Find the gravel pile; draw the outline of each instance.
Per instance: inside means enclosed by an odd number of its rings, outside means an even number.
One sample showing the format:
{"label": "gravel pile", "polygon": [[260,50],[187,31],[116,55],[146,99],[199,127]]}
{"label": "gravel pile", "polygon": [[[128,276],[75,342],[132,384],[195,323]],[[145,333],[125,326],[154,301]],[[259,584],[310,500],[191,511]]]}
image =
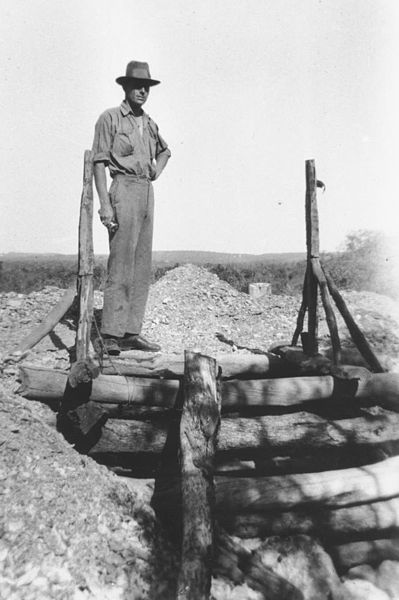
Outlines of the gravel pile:
{"label": "gravel pile", "polygon": [[165,276],[151,287],[144,333],[162,345],[164,352],[181,352],[182,348],[196,349],[210,353],[231,352],[235,349],[231,346],[218,340],[217,334],[221,333],[225,337],[232,340],[238,345],[267,350],[273,342],[292,337],[298,306],[298,298],[287,296],[269,296],[261,301],[252,299],[248,294],[239,292],[227,283],[205,269],[197,266],[185,265],[167,272]]}

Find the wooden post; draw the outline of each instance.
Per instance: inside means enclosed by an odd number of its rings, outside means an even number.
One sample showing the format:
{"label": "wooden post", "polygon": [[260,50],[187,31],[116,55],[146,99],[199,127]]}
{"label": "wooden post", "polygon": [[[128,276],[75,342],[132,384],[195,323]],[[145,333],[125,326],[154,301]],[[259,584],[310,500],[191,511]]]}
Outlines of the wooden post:
{"label": "wooden post", "polygon": [[317,184],[315,168],[315,161],[312,159],[306,161],[306,199],[305,203],[306,221],[307,268],[307,294],[308,316],[308,336],[305,337],[307,348],[303,348],[307,354],[312,356],[318,353],[318,349],[317,337],[318,333],[318,310],[317,306],[318,292],[317,281],[314,275],[311,263],[312,258],[319,258],[319,223],[317,205]]}
{"label": "wooden post", "polygon": [[217,365],[214,359],[188,351],[185,351],[184,400],[180,427],[183,535],[181,567],[178,580],[178,600],[208,600],[210,591],[214,545],[213,519],[214,503],[213,467],[217,435],[220,419],[221,399],[217,382]]}
{"label": "wooden post", "polygon": [[98,371],[90,362],[89,353],[91,326],[93,314],[93,277],[94,259],[92,229],[93,217],[93,163],[91,151],[86,150],[84,156],[83,189],[81,199],[79,229],[78,281],[79,311],[79,318],[76,337],[76,364],[72,366],[69,381],[71,387],[75,387],[80,383],[88,383]]}
{"label": "wooden post", "polygon": [[79,304],[79,318],[77,328],[75,349],[76,353],[76,361],[71,367],[58,414],[57,423],[58,428],[76,444],[77,449],[84,451],[101,435],[101,428],[108,418],[108,414],[104,407],[98,406],[90,397],[92,390],[92,379],[99,374],[99,367],[90,357],[89,352],[91,327],[93,315],[93,277],[94,259],[92,229],[93,215],[93,157],[91,151],[86,150],[84,154],[83,188],[81,198],[79,228],[78,266],[78,278],[77,285]]}

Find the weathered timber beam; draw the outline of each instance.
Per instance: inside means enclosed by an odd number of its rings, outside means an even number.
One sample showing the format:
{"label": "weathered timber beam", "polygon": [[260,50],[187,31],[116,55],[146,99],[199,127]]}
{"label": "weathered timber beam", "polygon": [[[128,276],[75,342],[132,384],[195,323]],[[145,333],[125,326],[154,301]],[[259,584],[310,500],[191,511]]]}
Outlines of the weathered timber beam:
{"label": "weathered timber beam", "polygon": [[54,329],[54,328],[66,313],[72,305],[76,297],[76,287],[71,287],[66,290],[56,305],[52,309],[41,323],[28,334],[20,343],[17,350],[22,353],[34,347],[44,337]]}
{"label": "weathered timber beam", "polygon": [[[330,399],[334,392],[334,378],[330,376],[304,376],[278,379],[242,380],[231,380],[222,382],[222,407],[271,406],[294,406],[308,401]],[[101,375],[92,382],[91,398],[93,401],[116,404],[129,402],[154,406],[173,407],[179,387],[179,381],[142,378],[132,378],[108,375]],[[22,382],[20,393],[27,398],[37,400],[60,400],[63,396],[67,380],[67,372],[35,367],[25,363],[20,365],[20,375]],[[399,412],[399,373],[370,374],[367,370],[356,370],[359,380],[354,397],[360,400],[366,400],[395,411]]]}
{"label": "weathered timber beam", "polygon": [[[316,450],[337,449],[352,449],[356,446],[367,447],[399,441],[399,414],[375,407],[372,411],[365,409],[363,416],[350,419],[343,419],[335,421],[325,419],[314,414],[303,412],[282,415],[250,418],[223,418],[220,427],[218,446],[218,453],[232,453],[248,457],[251,450],[260,451],[265,457],[290,455],[295,456],[311,453]],[[130,420],[110,419],[104,427],[101,438],[90,452],[113,453],[161,453],[166,439],[168,425],[167,421],[152,423]]]}
{"label": "weathered timber beam", "polygon": [[[172,379],[182,379],[184,372],[184,356],[179,354],[158,354],[142,357],[133,356],[133,353],[123,352],[121,358],[113,358],[112,362],[105,359],[101,368],[101,373],[109,375],[118,375]],[[240,378],[244,379],[261,378],[289,375],[293,370],[284,360],[271,353],[259,354],[236,354],[218,354],[214,358],[222,370],[222,379]]]}
{"label": "weathered timber beam", "polygon": [[214,359],[197,353],[185,351],[185,371],[183,385],[184,400],[180,425],[180,456],[182,512],[182,553],[180,570],[178,578],[178,600],[208,600],[210,594],[214,548],[214,495],[213,474],[215,451],[220,420],[221,403],[217,381],[217,364]]}
{"label": "weathered timber beam", "polygon": [[383,538],[372,540],[359,541],[328,548],[331,555],[337,568],[341,572],[358,565],[365,564],[377,565],[385,560],[399,561],[399,542],[398,531],[394,538]]}
{"label": "weathered timber beam", "polygon": [[222,508],[217,513],[217,518],[220,523],[229,533],[245,538],[265,537],[275,535],[288,535],[299,534],[314,535],[323,539],[337,542],[363,538],[381,537],[382,532],[395,532],[399,533],[399,496],[391,499],[362,504],[334,509],[323,507],[318,509],[313,506],[290,511],[244,512],[237,514],[228,512]]}
{"label": "weathered timber beam", "polygon": [[[268,510],[288,510],[297,506],[305,505],[337,507],[392,498],[399,495],[399,479],[397,475],[399,467],[399,457],[395,456],[375,464],[359,467],[324,472],[295,474],[266,477],[229,477],[219,476],[215,477],[216,497],[216,506],[218,511],[245,512],[262,512]],[[171,483],[171,490],[166,490],[159,500],[168,506],[177,506],[177,487]]]}

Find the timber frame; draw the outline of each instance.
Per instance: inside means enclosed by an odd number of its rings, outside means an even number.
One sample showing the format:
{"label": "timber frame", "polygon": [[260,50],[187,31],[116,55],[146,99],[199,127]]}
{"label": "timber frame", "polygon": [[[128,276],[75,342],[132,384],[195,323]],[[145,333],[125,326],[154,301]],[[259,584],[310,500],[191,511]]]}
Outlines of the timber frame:
{"label": "timber frame", "polygon": [[[232,536],[247,537],[298,534],[316,535],[326,545],[340,570],[347,568],[368,555],[375,562],[399,557],[399,544],[393,539],[399,531],[399,373],[386,373],[354,320],[328,272],[320,262],[317,199],[317,188],[324,186],[316,178],[314,159],[306,161],[306,220],[307,264],[302,301],[291,346],[260,354],[227,354],[211,357],[188,351],[181,355],[124,353],[118,358],[97,355],[92,345],[93,295],[93,252],[92,229],[93,210],[92,153],[85,151],[80,215],[77,290],[68,290],[44,322],[23,341],[19,349],[22,354],[48,333],[76,300],[79,306],[75,358],[68,372],[35,367],[26,362],[21,364],[22,396],[47,403],[57,410],[57,426],[77,449],[120,473],[156,478],[152,506],[181,549],[181,566],[177,581],[176,599],[183,600],[208,600],[212,574],[225,576],[237,583],[245,582],[271,600],[303,598],[300,590],[265,567],[256,552],[252,554]],[[341,347],[331,297],[342,315],[354,342],[371,369],[341,365]],[[318,354],[318,293],[327,317],[333,351],[333,361]],[[306,313],[308,330],[303,332]]]}

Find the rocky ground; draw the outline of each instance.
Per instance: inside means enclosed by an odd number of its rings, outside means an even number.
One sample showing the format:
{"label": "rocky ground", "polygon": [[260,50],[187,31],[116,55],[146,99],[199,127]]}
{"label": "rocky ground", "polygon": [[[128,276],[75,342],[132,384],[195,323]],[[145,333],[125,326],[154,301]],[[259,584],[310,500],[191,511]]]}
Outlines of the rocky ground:
{"label": "rocky ground", "polygon": [[[50,409],[39,403],[27,401],[15,394],[18,387],[18,366],[14,352],[22,338],[44,318],[63,293],[61,289],[50,287],[26,295],[10,293],[0,295],[0,351],[1,355],[0,450],[2,457],[0,472],[0,596],[1,600],[38,599],[163,599],[174,598],[175,577],[178,563],[176,554],[159,529],[149,504],[152,482],[133,480],[126,482],[95,462],[78,454],[50,425],[54,420]],[[239,292],[204,269],[188,265],[170,271],[152,287],[143,334],[162,345],[164,351],[170,353],[190,348],[211,354],[225,352],[248,352],[252,349],[267,350],[272,344],[288,342],[294,330],[300,297],[272,295],[257,301]],[[399,371],[399,306],[392,300],[381,295],[362,292],[346,292],[344,296],[350,309],[386,368]],[[22,359],[30,362],[64,368],[70,363],[68,350],[74,343],[76,315],[72,310],[56,329]],[[399,590],[389,586],[383,576],[384,569],[397,574],[397,564],[380,566],[381,572],[373,570],[353,573],[338,597],[376,600],[399,597]],[[235,587],[219,579],[213,582],[213,598],[260,598],[259,594],[243,586]],[[359,360],[340,321],[346,355],[352,364]],[[321,346],[327,350],[329,345],[326,324],[322,319],[320,326]],[[329,597],[326,592],[309,588],[306,598],[321,600]],[[100,315],[102,295],[96,291],[95,299],[97,320]]]}

